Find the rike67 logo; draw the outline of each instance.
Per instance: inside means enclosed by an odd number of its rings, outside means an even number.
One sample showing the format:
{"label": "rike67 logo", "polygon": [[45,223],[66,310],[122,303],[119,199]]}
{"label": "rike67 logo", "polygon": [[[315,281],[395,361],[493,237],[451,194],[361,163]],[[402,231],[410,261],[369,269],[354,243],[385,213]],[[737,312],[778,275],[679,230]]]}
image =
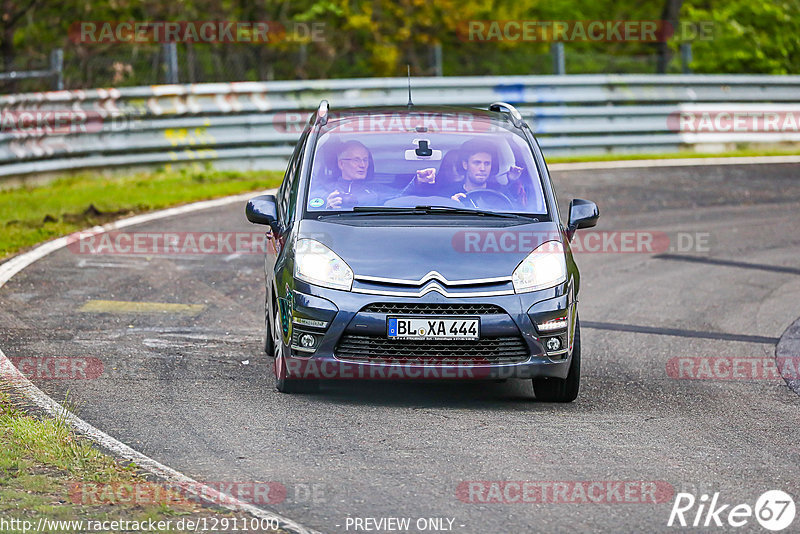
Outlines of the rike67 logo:
{"label": "rike67 logo", "polygon": [[738,528],[749,524],[753,518],[765,529],[776,532],[784,530],[793,523],[796,513],[796,506],[792,496],[782,490],[770,490],[762,494],[756,501],[754,507],[747,503],[743,503],[735,505],[721,501],[719,492],[714,493],[710,498],[708,494],[701,495],[698,500],[692,493],[681,492],[677,494],[667,523],[668,526],[697,527],[706,529],[710,527],[729,527]]}

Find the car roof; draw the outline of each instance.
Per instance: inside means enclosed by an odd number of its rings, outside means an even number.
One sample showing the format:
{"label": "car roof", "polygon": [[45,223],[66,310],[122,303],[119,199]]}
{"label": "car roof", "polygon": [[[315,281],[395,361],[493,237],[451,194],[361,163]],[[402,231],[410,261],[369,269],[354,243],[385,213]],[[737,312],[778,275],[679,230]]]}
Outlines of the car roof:
{"label": "car roof", "polygon": [[372,106],[337,108],[331,107],[329,111],[331,118],[343,118],[387,114],[399,114],[426,113],[448,115],[455,115],[468,113],[474,116],[485,118],[488,120],[498,120],[503,122],[507,122],[513,125],[508,113],[491,111],[484,109],[474,108],[462,106],[434,106],[416,105],[410,106],[405,105],[401,106]]}

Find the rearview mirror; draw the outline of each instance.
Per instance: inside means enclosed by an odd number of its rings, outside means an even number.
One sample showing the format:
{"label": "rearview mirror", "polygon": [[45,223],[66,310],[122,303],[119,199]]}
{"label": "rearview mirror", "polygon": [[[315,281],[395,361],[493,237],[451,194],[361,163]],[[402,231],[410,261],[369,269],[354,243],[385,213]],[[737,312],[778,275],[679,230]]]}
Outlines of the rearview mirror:
{"label": "rearview mirror", "polygon": [[567,233],[568,238],[571,240],[576,230],[578,229],[594,227],[597,223],[599,216],[599,210],[597,206],[594,202],[582,199],[574,199],[570,202],[569,213],[569,219]]}
{"label": "rearview mirror", "polygon": [[276,197],[273,195],[261,195],[249,200],[246,207],[246,216],[249,221],[256,224],[261,224],[273,226],[278,222]]}

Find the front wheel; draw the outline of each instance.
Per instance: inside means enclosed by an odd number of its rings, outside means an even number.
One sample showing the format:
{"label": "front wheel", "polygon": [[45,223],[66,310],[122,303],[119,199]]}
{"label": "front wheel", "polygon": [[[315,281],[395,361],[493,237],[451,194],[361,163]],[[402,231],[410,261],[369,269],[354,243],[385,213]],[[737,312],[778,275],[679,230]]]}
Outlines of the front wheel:
{"label": "front wheel", "polygon": [[580,327],[579,320],[576,319],[575,333],[571,363],[569,369],[568,376],[564,379],[549,377],[533,378],[533,384],[534,392],[537,399],[544,402],[557,402],[564,403],[571,402],[577,398],[580,384],[580,354],[581,350],[580,345]]}
{"label": "front wheel", "polygon": [[274,371],[276,379],[276,387],[279,392],[288,394],[295,393],[308,393],[318,391],[319,387],[319,382],[315,379],[305,379],[289,378],[285,358],[285,348],[283,340],[280,315],[280,311],[276,310],[275,317],[273,321],[273,331],[274,363]]}

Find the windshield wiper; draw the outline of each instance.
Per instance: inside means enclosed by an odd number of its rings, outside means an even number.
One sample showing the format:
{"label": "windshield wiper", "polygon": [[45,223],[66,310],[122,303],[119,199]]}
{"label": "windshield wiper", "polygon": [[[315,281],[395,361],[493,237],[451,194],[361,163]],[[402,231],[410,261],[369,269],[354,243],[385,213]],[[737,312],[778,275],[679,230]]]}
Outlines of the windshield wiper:
{"label": "windshield wiper", "polygon": [[355,206],[352,211],[348,211],[325,215],[321,215],[319,219],[327,218],[331,218],[378,215],[421,215],[426,213],[425,211],[414,209],[416,208],[396,207],[374,206]]}
{"label": "windshield wiper", "polygon": [[354,206],[351,213],[368,214],[372,213],[379,214],[384,214],[388,213],[395,214],[424,214],[424,211],[416,208],[406,207],[369,206]]}
{"label": "windshield wiper", "polygon": [[420,205],[413,208],[407,207],[365,206],[354,206],[353,211],[322,216],[326,218],[331,217],[365,216],[376,215],[428,215],[433,214],[464,215],[481,216],[503,218],[521,218],[529,220],[533,222],[538,222],[538,218],[531,216],[507,213],[501,213],[477,209],[464,208],[435,205]]}
{"label": "windshield wiper", "polygon": [[470,208],[465,208],[436,205],[421,205],[414,209],[423,210],[427,213],[431,213],[436,214],[440,213],[449,214],[464,214],[484,216],[490,216],[506,218],[519,218],[532,219],[538,222],[538,219],[534,217],[510,213],[502,213]]}

